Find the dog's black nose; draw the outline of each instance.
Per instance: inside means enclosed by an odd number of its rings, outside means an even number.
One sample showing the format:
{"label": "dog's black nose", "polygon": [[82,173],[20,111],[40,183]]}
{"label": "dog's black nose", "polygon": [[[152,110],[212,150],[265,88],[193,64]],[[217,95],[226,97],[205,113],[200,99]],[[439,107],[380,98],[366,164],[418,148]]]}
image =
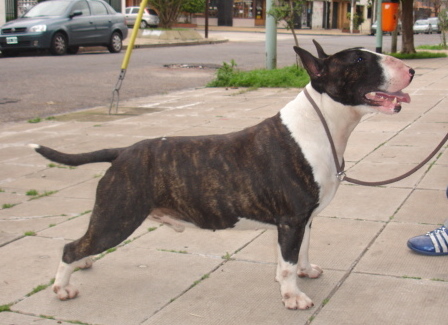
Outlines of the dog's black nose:
{"label": "dog's black nose", "polygon": [[413,76],[415,75],[415,70],[411,68],[409,70],[410,75]]}

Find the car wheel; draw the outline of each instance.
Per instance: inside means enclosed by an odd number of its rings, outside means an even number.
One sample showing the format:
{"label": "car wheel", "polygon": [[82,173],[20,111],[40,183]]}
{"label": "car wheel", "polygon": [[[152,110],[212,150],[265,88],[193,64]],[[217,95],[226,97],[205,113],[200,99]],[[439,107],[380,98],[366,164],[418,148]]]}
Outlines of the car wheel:
{"label": "car wheel", "polygon": [[146,21],[145,20],[141,20],[140,27],[140,29],[144,29],[147,28],[148,25]]}
{"label": "car wheel", "polygon": [[118,53],[121,51],[122,47],[122,38],[121,34],[117,32],[113,32],[111,37],[110,42],[108,46],[108,49],[110,53]]}
{"label": "car wheel", "polygon": [[67,53],[67,39],[65,35],[59,32],[53,36],[50,47],[50,53],[54,55],[63,55]]}
{"label": "car wheel", "polygon": [[79,50],[79,46],[70,46],[72,47],[68,47],[67,52],[69,54],[77,54]]}

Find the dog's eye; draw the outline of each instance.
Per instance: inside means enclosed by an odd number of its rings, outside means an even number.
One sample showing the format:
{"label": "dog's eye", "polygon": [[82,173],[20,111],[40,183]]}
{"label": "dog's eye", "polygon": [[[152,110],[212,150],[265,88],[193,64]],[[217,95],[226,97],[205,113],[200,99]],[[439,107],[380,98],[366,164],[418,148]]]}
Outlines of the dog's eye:
{"label": "dog's eye", "polygon": [[356,63],[359,63],[363,61],[364,59],[361,57],[359,57],[356,59]]}

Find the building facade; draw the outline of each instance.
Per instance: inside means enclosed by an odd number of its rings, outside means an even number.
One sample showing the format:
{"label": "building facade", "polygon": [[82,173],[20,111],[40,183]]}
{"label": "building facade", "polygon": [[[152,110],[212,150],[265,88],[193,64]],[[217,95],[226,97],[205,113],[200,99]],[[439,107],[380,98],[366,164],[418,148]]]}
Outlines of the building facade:
{"label": "building facade", "polygon": [[[266,18],[266,0],[209,0],[209,24],[217,26],[251,27],[264,26]],[[300,29],[342,29],[349,23],[350,1],[346,0],[320,1],[317,0],[304,2],[301,13],[295,18],[295,28]],[[370,28],[371,10],[367,0],[361,0],[357,2],[356,12],[361,15],[364,21],[361,28],[367,30]],[[196,14],[194,22],[200,25],[204,25],[205,21],[204,14]],[[280,28],[285,23],[279,22]]]}
{"label": "building facade", "polygon": [[[266,21],[266,0],[209,0],[209,25],[216,26],[253,27],[260,26],[264,26]],[[351,10],[351,0],[329,0],[327,1],[315,0],[304,2],[301,13],[295,19],[295,29],[347,29],[350,21],[349,14]],[[43,0],[0,0],[0,25],[10,20],[18,17],[31,6]],[[356,12],[358,16],[362,18],[363,23],[359,27],[359,31],[364,32],[369,31],[375,15],[375,11],[372,4],[376,0],[357,0],[356,5]],[[435,8],[437,1],[443,2],[446,0],[423,0],[419,1],[414,1],[414,19],[428,18],[437,14],[440,8]],[[130,6],[139,6],[142,0],[104,0],[119,12],[124,12],[124,8]],[[199,13],[194,15],[192,23],[199,25],[205,25],[205,18],[203,13]],[[279,21],[279,27],[284,27],[285,23]]]}

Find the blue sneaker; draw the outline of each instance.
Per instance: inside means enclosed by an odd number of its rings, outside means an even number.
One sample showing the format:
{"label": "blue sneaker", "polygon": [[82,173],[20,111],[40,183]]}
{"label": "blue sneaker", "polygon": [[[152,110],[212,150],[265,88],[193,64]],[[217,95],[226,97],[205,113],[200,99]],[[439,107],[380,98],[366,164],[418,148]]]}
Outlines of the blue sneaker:
{"label": "blue sneaker", "polygon": [[435,256],[448,255],[448,230],[445,226],[441,226],[441,227],[427,233],[427,234],[414,237],[408,240],[407,244],[410,249],[418,253],[428,255]]}

